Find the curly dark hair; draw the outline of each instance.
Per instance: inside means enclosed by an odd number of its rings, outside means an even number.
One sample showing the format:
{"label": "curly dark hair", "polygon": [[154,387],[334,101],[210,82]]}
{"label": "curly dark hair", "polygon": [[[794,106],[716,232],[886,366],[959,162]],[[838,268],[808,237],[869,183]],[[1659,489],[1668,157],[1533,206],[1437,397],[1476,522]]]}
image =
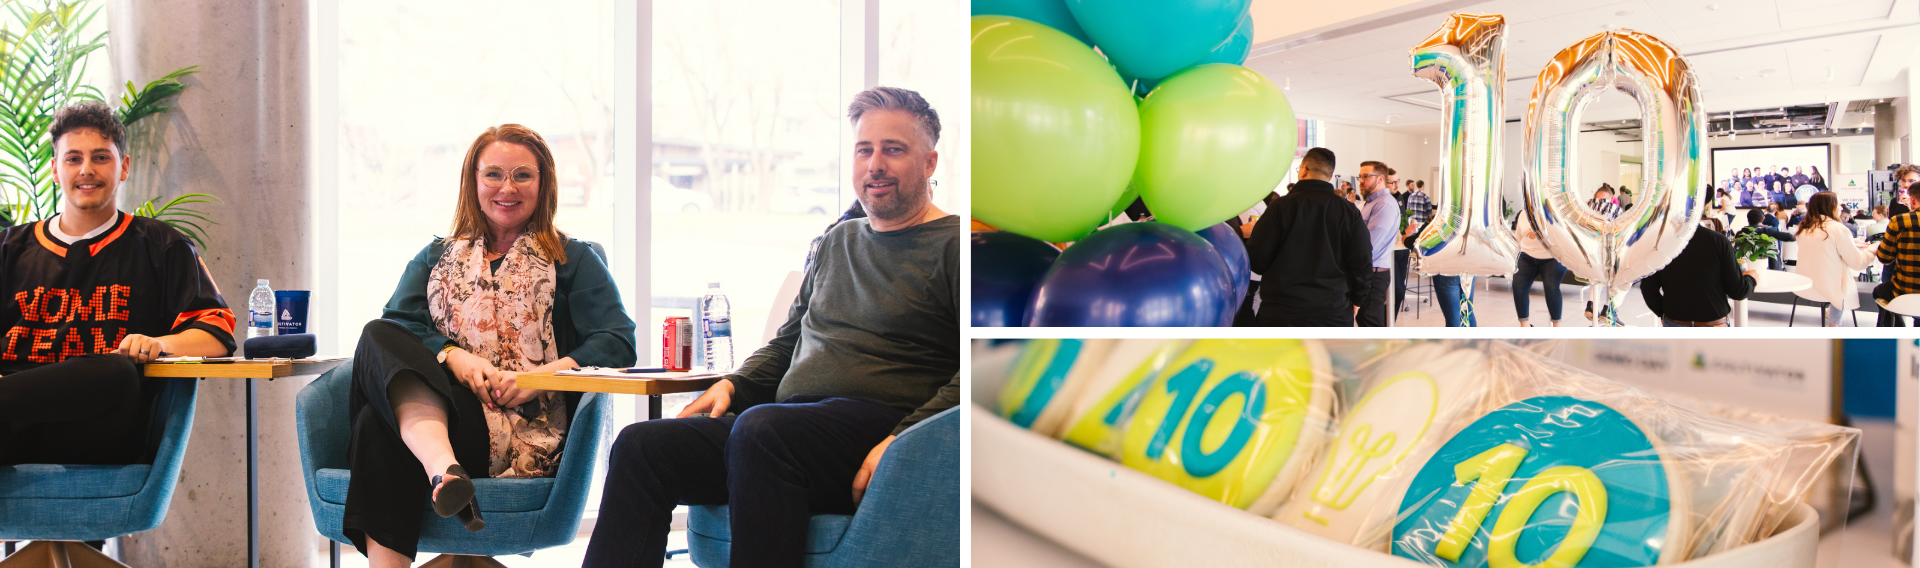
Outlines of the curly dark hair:
{"label": "curly dark hair", "polygon": [[79,129],[88,128],[95,129],[108,138],[122,154],[126,154],[126,128],[109,106],[97,101],[89,101],[68,106],[56,112],[50,128],[50,141],[57,144],[61,137],[67,133]]}
{"label": "curly dark hair", "polygon": [[856,124],[867,111],[887,109],[903,111],[914,117],[921,128],[929,136],[932,143],[937,144],[940,132],[940,121],[937,113],[923,97],[915,91],[894,87],[876,87],[857,94],[850,105],[848,111],[849,121]]}

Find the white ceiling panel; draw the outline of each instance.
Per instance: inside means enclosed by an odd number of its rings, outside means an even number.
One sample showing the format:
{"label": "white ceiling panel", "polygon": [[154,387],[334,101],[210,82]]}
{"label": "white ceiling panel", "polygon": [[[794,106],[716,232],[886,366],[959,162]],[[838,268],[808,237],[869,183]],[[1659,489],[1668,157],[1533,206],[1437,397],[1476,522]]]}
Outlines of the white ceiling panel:
{"label": "white ceiling panel", "polygon": [[[1818,103],[1831,96],[1820,93],[1860,91],[1882,33],[1914,33],[1912,28],[1844,35],[1782,44],[1726,49],[1727,45],[1755,45],[1778,41],[1781,31],[1840,23],[1870,24],[1885,20],[1893,0],[1497,0],[1471,5],[1462,12],[1505,14],[1509,23],[1506,72],[1511,80],[1507,91],[1508,118],[1521,117],[1538,72],[1549,59],[1570,44],[1611,28],[1633,29],[1659,37],[1685,51],[1691,46],[1713,43],[1718,52],[1688,57],[1711,100],[1718,99],[1751,103],[1757,94],[1812,93],[1792,97],[1821,99],[1780,104]],[[1439,99],[1433,84],[1409,75],[1407,49],[1432,33],[1447,16],[1432,15],[1273,53],[1248,63],[1280,84],[1292,79],[1288,94],[1299,114],[1359,124],[1385,125],[1385,114],[1396,114],[1394,130],[1438,121],[1438,110],[1394,97],[1433,102]],[[1588,116],[1620,115],[1630,119],[1634,106],[1624,96],[1617,101],[1603,101],[1588,108]]]}
{"label": "white ceiling panel", "polygon": [[1893,0],[1858,0],[1849,2],[1820,2],[1810,6],[1790,8],[1783,6],[1780,13],[1781,25],[1787,29],[1794,29],[1885,17],[1888,16]]}

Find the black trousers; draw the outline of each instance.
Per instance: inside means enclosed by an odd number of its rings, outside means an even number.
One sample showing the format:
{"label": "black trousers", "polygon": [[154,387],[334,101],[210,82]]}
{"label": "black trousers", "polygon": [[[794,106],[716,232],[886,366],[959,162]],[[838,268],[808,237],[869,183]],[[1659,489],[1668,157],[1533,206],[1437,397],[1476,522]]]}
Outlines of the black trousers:
{"label": "black trousers", "polygon": [[1357,323],[1359,327],[1387,327],[1389,314],[1387,303],[1387,297],[1392,275],[1390,271],[1374,270],[1369,276],[1371,284],[1365,300],[1356,314]]}
{"label": "black trousers", "polygon": [[1232,323],[1232,327],[1253,327],[1258,325],[1254,310],[1254,302],[1259,292],[1260,281],[1250,281],[1247,293],[1242,299],[1240,306],[1236,312]]}
{"label": "black trousers", "polygon": [[1353,327],[1355,322],[1354,313],[1349,309],[1344,309],[1337,312],[1311,316],[1283,316],[1276,314],[1269,316],[1264,312],[1258,315],[1260,326],[1267,327]]}
{"label": "black trousers", "polygon": [[388,384],[400,377],[421,381],[444,398],[448,412],[449,437],[456,459],[473,479],[488,478],[489,463],[488,434],[481,404],[469,388],[459,384],[420,340],[400,324],[389,320],[375,320],[366,325],[354,357],[354,384],[349,404],[352,427],[349,448],[350,479],[343,520],[343,532],[364,555],[369,537],[383,546],[412,558],[417,554],[421,518],[433,489],[422,464],[401,440],[388,394]]}
{"label": "black trousers", "polygon": [[1393,283],[1395,298],[1393,305],[1396,321],[1399,307],[1405,305],[1406,287],[1406,278],[1410,269],[1410,251],[1406,249],[1398,249],[1393,251],[1394,262],[1393,271]]}
{"label": "black trousers", "polygon": [[588,567],[662,566],[673,509],[678,504],[730,504],[731,540],[730,567],[801,566],[809,516],[816,513],[849,514],[855,510],[851,495],[853,480],[868,453],[892,432],[906,414],[890,407],[860,399],[793,396],[781,403],[753,406],[740,415],[645,421],[625,427],[612,447],[600,512],[583,564]]}
{"label": "black trousers", "polygon": [[97,354],[69,358],[63,361],[0,376],[0,466],[27,463],[112,465],[138,463],[151,458],[145,455],[151,395],[158,393],[159,381],[145,381],[139,368],[128,357],[117,354]]}

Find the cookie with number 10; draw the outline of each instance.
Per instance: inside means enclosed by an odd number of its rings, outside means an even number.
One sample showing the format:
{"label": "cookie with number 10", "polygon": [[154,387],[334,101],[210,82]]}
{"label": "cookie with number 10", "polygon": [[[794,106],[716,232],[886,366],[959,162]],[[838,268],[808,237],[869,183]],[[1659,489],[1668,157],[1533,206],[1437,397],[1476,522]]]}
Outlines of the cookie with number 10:
{"label": "cookie with number 10", "polygon": [[1270,514],[1289,493],[1324,436],[1324,424],[1308,424],[1308,420],[1326,421],[1333,400],[1327,354],[1314,340],[1255,340],[1199,339],[1169,365],[1145,391],[1127,427],[1121,451],[1121,463],[1221,502],[1262,515]]}
{"label": "cookie with number 10", "polygon": [[1601,568],[1650,566],[1683,558],[1687,531],[1684,486],[1661,442],[1626,416],[1605,404],[1566,396],[1540,396],[1511,403],[1480,418],[1448,440],[1416,474],[1402,499],[1393,533],[1392,554],[1434,565],[1500,568]]}

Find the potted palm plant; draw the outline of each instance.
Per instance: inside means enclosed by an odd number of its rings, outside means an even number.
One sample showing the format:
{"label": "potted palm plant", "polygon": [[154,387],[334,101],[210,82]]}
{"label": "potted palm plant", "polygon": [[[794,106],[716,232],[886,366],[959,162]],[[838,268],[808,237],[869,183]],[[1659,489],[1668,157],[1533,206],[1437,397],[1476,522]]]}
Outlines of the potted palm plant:
{"label": "potted palm plant", "polygon": [[[82,81],[91,55],[106,45],[107,32],[88,35],[85,30],[100,13],[92,0],[52,1],[0,0],[0,87],[0,214],[8,224],[39,220],[58,213],[61,193],[50,170],[53,147],[48,133],[56,110],[80,101],[106,101],[101,90]],[[120,120],[131,128],[145,118],[172,110],[162,104],[187,88],[179,80],[198,71],[197,66],[180,69],[140,87],[129,81],[117,109]],[[195,194],[150,199],[135,208],[134,214],[155,218],[179,229],[204,248],[204,224],[213,222],[198,207],[218,202],[212,195]]]}

